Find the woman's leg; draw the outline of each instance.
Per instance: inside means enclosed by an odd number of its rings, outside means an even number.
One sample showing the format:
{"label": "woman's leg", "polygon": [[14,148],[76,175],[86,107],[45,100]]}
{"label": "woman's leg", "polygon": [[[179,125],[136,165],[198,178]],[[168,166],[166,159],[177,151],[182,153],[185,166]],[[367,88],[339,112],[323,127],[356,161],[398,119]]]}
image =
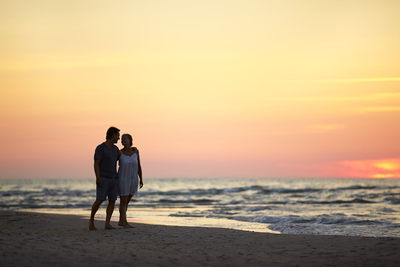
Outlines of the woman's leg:
{"label": "woman's leg", "polygon": [[126,210],[127,212],[128,206],[128,205],[133,196],[134,195],[128,195],[127,198]]}
{"label": "woman's leg", "polygon": [[123,226],[126,221],[126,212],[127,200],[128,196],[120,196],[120,201],[119,210],[120,214],[119,223],[120,226]]}
{"label": "woman's leg", "polygon": [[[125,211],[123,220],[120,225],[121,225],[127,228],[131,228],[134,226],[129,225],[127,221],[127,214],[128,204],[131,199],[133,195],[127,195],[129,196],[124,196],[124,201],[125,205],[122,207],[120,207],[120,209],[125,208]],[[120,220],[122,219],[121,217]]]}

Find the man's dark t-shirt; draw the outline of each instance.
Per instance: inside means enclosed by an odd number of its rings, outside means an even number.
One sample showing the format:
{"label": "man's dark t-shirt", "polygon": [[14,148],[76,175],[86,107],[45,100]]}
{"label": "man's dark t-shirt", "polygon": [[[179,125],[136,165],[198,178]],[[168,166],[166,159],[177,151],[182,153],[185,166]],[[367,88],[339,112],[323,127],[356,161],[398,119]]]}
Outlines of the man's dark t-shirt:
{"label": "man's dark t-shirt", "polygon": [[96,160],[100,160],[100,177],[103,178],[114,179],[118,178],[117,173],[116,166],[117,168],[118,152],[119,150],[117,146],[113,145],[111,149],[108,147],[104,141],[103,143],[97,146],[95,152],[94,159]]}

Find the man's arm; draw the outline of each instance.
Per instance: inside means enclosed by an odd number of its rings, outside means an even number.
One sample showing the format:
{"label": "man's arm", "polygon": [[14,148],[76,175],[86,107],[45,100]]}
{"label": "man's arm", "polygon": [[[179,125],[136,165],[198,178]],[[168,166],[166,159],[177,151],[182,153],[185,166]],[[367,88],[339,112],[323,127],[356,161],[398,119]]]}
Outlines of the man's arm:
{"label": "man's arm", "polygon": [[100,161],[102,160],[95,160],[94,163],[94,169],[96,178],[96,182],[97,186],[101,187],[102,186],[100,176]]}

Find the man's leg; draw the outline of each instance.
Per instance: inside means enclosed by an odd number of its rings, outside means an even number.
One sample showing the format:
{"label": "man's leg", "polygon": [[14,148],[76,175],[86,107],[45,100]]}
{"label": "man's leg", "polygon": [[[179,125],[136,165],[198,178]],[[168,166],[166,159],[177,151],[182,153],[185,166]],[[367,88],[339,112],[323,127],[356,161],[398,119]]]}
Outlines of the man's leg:
{"label": "man's leg", "polygon": [[113,200],[109,200],[109,201],[106,212],[106,216],[105,229],[113,229],[115,228],[111,226],[110,222],[112,214],[114,209],[115,203],[117,201]]}
{"label": "man's leg", "polygon": [[119,183],[118,179],[108,179],[108,188],[107,193],[109,202],[107,207],[106,216],[105,229],[113,229],[115,228],[111,226],[110,222],[114,208],[116,200],[117,200],[118,196]]}
{"label": "man's leg", "polygon": [[100,206],[103,201],[101,200],[97,200],[93,203],[92,207],[89,223],[89,230],[96,230],[94,223],[94,219],[95,215],[98,210]]}

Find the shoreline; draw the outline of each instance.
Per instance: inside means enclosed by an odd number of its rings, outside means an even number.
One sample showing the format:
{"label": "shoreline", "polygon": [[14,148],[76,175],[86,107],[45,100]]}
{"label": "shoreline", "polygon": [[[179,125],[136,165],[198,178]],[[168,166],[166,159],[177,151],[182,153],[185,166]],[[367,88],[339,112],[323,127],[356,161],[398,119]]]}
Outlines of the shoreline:
{"label": "shoreline", "polygon": [[88,219],[74,215],[63,215],[9,211],[0,211],[1,233],[0,231],[1,266],[48,266],[52,265],[65,266],[98,266],[122,266],[134,264],[140,266],[170,266],[174,265],[187,266],[219,266],[223,265],[234,266],[391,266],[400,266],[400,238],[309,235],[296,235],[261,233],[221,228],[174,226],[138,223],[131,223],[135,227],[131,229],[118,228],[114,230],[103,230],[103,221],[96,220],[97,231],[88,231]]}
{"label": "shoreline", "polygon": [[[310,181],[306,179],[292,179],[286,182],[278,178],[266,181],[266,179],[243,179],[204,180],[190,181],[183,179],[176,179],[165,181],[166,179],[148,180],[144,189],[140,190],[129,206],[128,219],[165,225],[218,227],[263,232],[278,232],[288,234],[305,234],[340,235],[382,237],[400,237],[400,222],[397,215],[400,211],[398,194],[400,187],[400,181],[375,181],[333,180],[321,179]],[[74,180],[54,180],[50,182],[33,180],[29,181],[18,181],[0,184],[0,206],[14,210],[65,214],[88,215],[95,196],[95,185],[93,180],[78,181]],[[105,214],[106,202],[100,208],[98,215]]]}
{"label": "shoreline", "polygon": [[[240,230],[244,231],[277,234],[281,234],[280,232],[271,230],[267,227],[268,225],[263,223],[259,223],[236,221],[223,218],[202,218],[196,217],[190,218],[172,217],[167,214],[160,215],[160,212],[154,217],[154,209],[131,207],[127,219],[129,223],[138,223],[154,225],[172,226],[193,227],[219,228]],[[84,210],[70,209],[55,210],[53,209],[22,209],[13,211],[20,212],[61,215],[74,215],[89,220],[91,209]],[[105,220],[106,214],[105,206],[101,206],[96,214],[95,219],[99,221]],[[118,208],[115,208],[110,222],[118,222],[119,216]],[[173,210],[170,208],[163,209],[169,213]],[[130,213],[134,214],[134,218],[130,217]],[[150,212],[152,215],[149,216]]]}

